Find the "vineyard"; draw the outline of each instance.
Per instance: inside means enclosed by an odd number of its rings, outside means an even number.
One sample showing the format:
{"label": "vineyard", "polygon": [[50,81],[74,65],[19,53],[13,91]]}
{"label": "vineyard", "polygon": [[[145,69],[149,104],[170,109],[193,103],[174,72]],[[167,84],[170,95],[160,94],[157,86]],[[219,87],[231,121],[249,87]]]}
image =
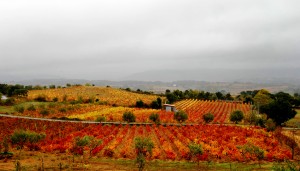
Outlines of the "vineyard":
{"label": "vineyard", "polygon": [[[135,141],[139,137],[149,138],[153,144],[152,154],[145,156],[147,161],[170,161],[183,162],[192,160],[190,145],[199,145],[203,151],[196,159],[207,162],[253,162],[257,163],[285,161],[293,158],[300,150],[295,143],[299,143],[299,139],[294,140],[294,135],[287,131],[277,132],[267,132],[265,128],[247,125],[232,125],[229,117],[235,111],[241,111],[247,118],[252,112],[252,105],[233,101],[221,101],[189,99],[178,101],[174,104],[178,112],[174,113],[163,109],[152,108],[152,104],[158,101],[159,96],[163,102],[167,99],[160,96],[142,94],[108,87],[72,86],[74,87],[42,90],[29,90],[27,99],[23,97],[12,106],[6,106],[5,111],[14,111],[1,113],[41,118],[71,120],[96,121],[87,123],[56,120],[35,120],[16,118],[0,117],[0,149],[4,149],[4,142],[9,140],[12,151],[16,153],[19,146],[12,143],[11,137],[18,131],[23,130],[30,134],[40,133],[46,137],[35,143],[26,142],[23,149],[31,154],[47,154],[62,156],[83,155],[82,158],[105,159],[124,159],[128,161],[138,158]],[[88,137],[90,143],[97,146],[75,147],[76,141],[83,140]],[[187,114],[187,119],[183,123],[174,116],[182,111]],[[208,113],[212,114],[213,118],[211,124],[205,124],[203,116]],[[125,121],[123,113],[133,113],[135,121]],[[152,120],[150,116],[159,116],[159,122]],[[137,105],[139,101],[144,102],[142,106]],[[126,122],[136,122],[131,124]]]}
{"label": "vineyard", "polygon": [[[82,120],[89,120],[94,121],[100,116],[104,116],[107,121],[117,122],[122,121],[122,116],[124,112],[128,111],[133,112],[136,117],[136,122],[150,122],[149,117],[153,112],[159,114],[161,122],[166,123],[174,123],[178,122],[174,118],[174,113],[162,110],[145,108],[121,107],[123,106],[115,107],[107,105],[91,104],[83,104],[69,105],[56,103],[50,103],[47,105],[36,105],[37,110],[26,110],[21,114],[18,115],[35,117],[54,118],[67,117],[71,119],[76,118]],[[208,112],[212,113],[215,117],[212,123],[230,123],[229,119],[230,113],[236,110],[240,110],[246,114],[250,112],[251,105],[245,104],[241,104],[230,102],[226,102],[194,100],[185,100],[179,102],[175,104],[177,109],[185,111],[188,115],[188,119],[185,123],[204,123],[202,116]],[[46,109],[49,111],[49,114],[43,116],[42,111]],[[35,103],[28,103],[27,109],[29,105]]]}
{"label": "vineyard", "polygon": [[188,115],[189,116],[188,120],[189,122],[198,123],[203,123],[203,121],[202,116],[207,113],[212,113],[215,117],[213,121],[215,123],[228,123],[229,119],[230,113],[236,110],[241,110],[244,114],[248,114],[251,110],[251,106],[250,104],[246,104],[234,102],[220,101],[213,101],[193,100],[182,100],[184,101],[180,101],[175,104],[177,109],[185,111]]}
{"label": "vineyard", "polygon": [[150,137],[154,144],[153,155],[148,159],[174,160],[179,161],[188,159],[188,144],[191,142],[201,144],[204,150],[201,160],[232,161],[253,161],[258,160],[255,156],[244,153],[242,147],[248,144],[252,144],[258,147],[264,151],[265,156],[264,160],[271,161],[280,161],[291,158],[291,152],[280,144],[273,133],[264,131],[264,129],[256,127],[249,127],[245,128],[236,126],[208,125],[184,126],[179,127],[175,126],[159,126],[155,125],[149,126],[111,125],[72,123],[66,123],[43,121],[34,121],[22,119],[1,118],[0,125],[0,142],[5,137],[9,136],[16,130],[20,129],[31,130],[37,132],[42,132],[46,134],[46,138],[38,143],[34,149],[44,152],[52,153],[56,152],[61,153],[70,153],[71,148],[74,141],[75,137],[82,137],[88,135],[101,139],[104,142],[96,148],[92,150],[92,155],[100,157],[125,158],[132,159],[136,157],[133,141],[135,137]]}
{"label": "vineyard", "polygon": [[[67,117],[71,119],[75,119],[95,121],[100,115],[106,118],[106,121],[113,122],[118,122],[122,121],[122,117],[123,113],[128,111],[132,112],[136,117],[136,122],[151,122],[148,117],[152,114],[155,113],[159,114],[160,120],[163,123],[174,123],[178,122],[174,118],[174,113],[156,109],[120,106],[104,105],[96,103],[78,104],[70,104],[58,102],[54,103],[54,102],[41,103],[35,102],[27,102],[26,105],[22,105],[26,108],[21,113],[17,113],[17,115],[36,117],[51,118],[56,118]],[[215,101],[193,100],[192,99],[180,101],[175,104],[177,110],[182,110],[186,112],[188,116],[186,123],[204,123],[202,116],[207,113],[211,113],[214,115],[214,119],[212,123],[229,123],[229,117],[232,112],[236,110],[241,110],[245,114],[250,113],[251,109],[251,104],[245,104],[232,102],[220,101]],[[29,106],[35,106],[34,110],[30,110]],[[43,113],[46,109],[47,113]]]}
{"label": "vineyard", "polygon": [[107,87],[80,86],[73,86],[73,87],[53,89],[41,90],[32,90],[28,92],[28,99],[33,100],[39,97],[44,97],[48,101],[53,101],[53,99],[57,99],[59,101],[74,101],[78,100],[87,101],[91,100],[92,101],[99,101],[105,103],[109,105],[126,106],[134,106],[137,100],[143,100],[144,103],[149,104],[159,96],[154,95],[150,95],[135,93],[123,90]]}

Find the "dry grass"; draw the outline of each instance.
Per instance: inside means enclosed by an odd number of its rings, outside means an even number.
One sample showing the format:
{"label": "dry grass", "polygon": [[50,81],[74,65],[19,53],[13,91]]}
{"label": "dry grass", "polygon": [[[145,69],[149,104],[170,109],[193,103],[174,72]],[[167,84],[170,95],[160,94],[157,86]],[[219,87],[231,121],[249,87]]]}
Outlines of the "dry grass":
{"label": "dry grass", "polygon": [[[19,161],[21,164],[22,170],[30,171],[45,170],[49,170],[53,171],[60,170],[91,170],[96,171],[100,170],[111,171],[127,171],[138,170],[135,164],[134,160],[119,159],[101,158],[84,159],[80,156],[75,157],[75,162],[73,162],[73,156],[65,154],[45,153],[27,151],[23,151]],[[146,165],[145,170],[166,171],[171,171],[176,170],[181,171],[212,170],[265,170],[269,170],[273,167],[273,163],[266,162],[262,164],[262,168],[259,167],[257,163],[239,163],[235,162],[231,163],[213,163],[201,162],[199,166],[198,164],[186,161],[168,161],[154,160],[152,161],[148,161]],[[18,157],[14,156],[12,159],[0,160],[0,171],[8,171],[15,170],[15,165]],[[14,150],[14,152],[18,152]]]}

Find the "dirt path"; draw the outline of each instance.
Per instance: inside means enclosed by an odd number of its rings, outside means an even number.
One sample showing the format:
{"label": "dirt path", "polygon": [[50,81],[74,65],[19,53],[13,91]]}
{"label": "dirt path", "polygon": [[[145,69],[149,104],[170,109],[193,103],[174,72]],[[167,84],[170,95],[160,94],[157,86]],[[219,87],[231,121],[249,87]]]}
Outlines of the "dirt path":
{"label": "dirt path", "polygon": [[[42,121],[59,122],[66,122],[77,123],[96,124],[101,124],[120,125],[154,125],[154,123],[136,122],[132,123],[124,122],[104,122],[86,121],[82,121],[64,120],[57,119],[39,118],[23,116],[10,115],[4,114],[0,114],[0,117],[6,117],[13,118],[26,119]],[[185,126],[189,125],[190,126],[197,125],[201,125],[203,124],[195,123],[185,123],[181,124],[175,123],[162,123],[159,125],[166,126]],[[217,125],[236,126],[250,126],[252,125],[244,124],[246,125],[242,125],[231,123],[227,123],[219,124],[215,123],[211,123],[207,125]],[[294,128],[286,127],[282,127],[282,129],[287,130],[300,130],[300,128]]]}

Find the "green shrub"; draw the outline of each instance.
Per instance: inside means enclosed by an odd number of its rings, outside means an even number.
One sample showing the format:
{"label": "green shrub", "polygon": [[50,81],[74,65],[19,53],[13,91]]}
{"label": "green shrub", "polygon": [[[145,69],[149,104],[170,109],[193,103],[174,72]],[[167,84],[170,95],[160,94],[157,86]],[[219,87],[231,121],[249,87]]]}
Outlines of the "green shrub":
{"label": "green shrub", "polygon": [[74,138],[73,147],[69,150],[75,155],[83,155],[84,153],[84,147],[88,147],[89,149],[90,159],[92,156],[92,151],[99,146],[102,142],[102,140],[101,139],[97,139],[93,136],[85,136],[81,138],[77,136],[77,137]]}
{"label": "green shrub", "polygon": [[155,113],[152,113],[149,117],[150,120],[157,124],[161,123],[160,122],[160,119],[159,114]]}
{"label": "green shrub", "polygon": [[203,119],[205,122],[206,123],[212,122],[214,119],[214,115],[210,113],[207,113],[203,115]]}
{"label": "green shrub", "polygon": [[25,107],[21,105],[16,105],[18,106],[14,106],[14,110],[17,112],[22,113],[25,111]]}
{"label": "green shrub", "polygon": [[158,109],[159,104],[158,104],[156,100],[155,100],[151,102],[150,107],[153,109]]}
{"label": "green shrub", "polygon": [[199,156],[203,154],[203,149],[201,145],[202,144],[197,144],[193,142],[188,145],[190,158],[191,159],[196,161],[199,162]]}
{"label": "green shrub", "polygon": [[60,108],[59,111],[60,112],[64,113],[68,111],[67,110],[66,108]]}
{"label": "green shrub", "polygon": [[258,159],[259,163],[260,166],[260,161],[264,159],[265,157],[264,153],[265,153],[263,149],[259,148],[259,147],[252,144],[248,142],[249,143],[247,143],[242,146],[237,146],[238,149],[242,149],[241,150],[243,157],[250,156],[248,155],[253,156],[254,156]]}
{"label": "green shrub", "polygon": [[106,117],[104,116],[98,116],[96,120],[96,122],[105,122],[106,121]]}
{"label": "green shrub", "polygon": [[36,109],[34,105],[32,104],[30,104],[27,109],[29,111],[36,111]]}
{"label": "green shrub", "polygon": [[22,150],[25,145],[29,147],[30,149],[35,148],[36,148],[35,144],[46,137],[46,135],[42,133],[42,134],[37,133],[32,131],[18,130],[16,130],[11,136],[11,142],[13,145],[17,145],[17,148]]}
{"label": "green shrub", "polygon": [[266,126],[267,116],[265,115],[259,115],[256,120],[255,123],[255,125],[265,128]]}
{"label": "green shrub", "polygon": [[4,101],[4,105],[10,106],[8,105],[14,105],[15,103],[15,99],[13,98],[9,98]]}
{"label": "green shrub", "polygon": [[154,148],[154,144],[150,138],[146,138],[138,137],[134,139],[135,143],[135,150],[137,155],[136,162],[140,171],[145,167],[146,159],[147,156],[151,156],[152,154],[152,149]]}
{"label": "green shrub", "polygon": [[123,121],[130,122],[135,122],[136,118],[135,115],[131,112],[129,111],[125,111],[127,112],[124,112],[122,119],[123,117]]}
{"label": "green shrub", "polygon": [[247,114],[246,115],[244,119],[244,121],[250,124],[254,124],[253,123],[255,124],[258,118],[257,114],[255,112],[251,112]]}
{"label": "green shrub", "polygon": [[47,109],[43,109],[40,111],[40,115],[41,114],[44,116],[48,115],[50,113]]}
{"label": "green shrub", "polygon": [[46,95],[42,94],[40,95],[39,95],[33,100],[40,102],[46,102],[47,100],[46,99]]}
{"label": "green shrub", "polygon": [[137,102],[136,100],[136,107],[140,108],[144,107],[144,102],[142,100],[138,100]]}
{"label": "green shrub", "polygon": [[71,103],[70,104],[74,105],[79,103],[79,101],[73,100],[69,102]]}
{"label": "green shrub", "polygon": [[270,118],[266,121],[266,125],[265,123],[267,131],[274,131],[276,128],[276,123]]}
{"label": "green shrub", "polygon": [[174,115],[174,119],[181,123],[187,120],[188,119],[188,115],[183,111],[180,110],[180,111],[175,112]]}
{"label": "green shrub", "polygon": [[77,137],[75,139],[75,145],[77,146],[84,147],[82,146],[87,146],[88,145],[90,141],[90,137],[88,136],[84,136],[83,138]]}
{"label": "green shrub", "polygon": [[243,120],[244,116],[243,112],[239,110],[235,110],[237,111],[233,111],[230,115],[230,121],[231,121],[237,124],[239,122]]}
{"label": "green shrub", "polygon": [[58,102],[58,97],[54,97],[53,100],[53,102]]}

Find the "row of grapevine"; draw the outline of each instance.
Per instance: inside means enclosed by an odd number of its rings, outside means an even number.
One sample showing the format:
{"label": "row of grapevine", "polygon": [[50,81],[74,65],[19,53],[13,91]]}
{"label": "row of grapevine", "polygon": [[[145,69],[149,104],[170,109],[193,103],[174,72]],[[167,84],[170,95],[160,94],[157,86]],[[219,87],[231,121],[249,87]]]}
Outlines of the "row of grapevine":
{"label": "row of grapevine", "polygon": [[240,110],[245,114],[249,113],[251,109],[251,105],[249,104],[244,104],[235,102],[225,101],[216,101],[198,100],[188,99],[190,100],[186,100],[180,101],[175,104],[177,109],[185,111],[188,115],[189,119],[188,118],[188,122],[198,123],[202,123],[203,121],[202,116],[207,113],[212,113],[215,117],[213,122],[218,123],[228,123],[230,114],[232,112],[235,110]]}
{"label": "row of grapevine", "polygon": [[34,121],[22,119],[1,118],[0,123],[0,142],[3,138],[12,134],[14,130],[20,129],[31,130],[37,132],[43,132],[47,135],[45,139],[38,143],[41,151],[48,152],[52,152],[69,153],[74,141],[75,137],[82,137],[86,135],[90,135],[103,140],[102,144],[95,148],[92,152],[99,157],[129,158],[131,159],[135,157],[134,142],[134,137],[150,137],[154,143],[153,155],[148,159],[181,160],[188,159],[188,144],[192,142],[199,144],[203,147],[204,151],[203,160],[232,161],[239,161],[258,160],[252,156],[245,156],[240,148],[247,144],[252,144],[264,150],[266,158],[264,159],[269,161],[278,160],[282,160],[291,158],[291,152],[280,144],[275,137],[273,133],[266,132],[263,128],[251,127],[244,128],[236,126],[213,125],[177,126],[158,126],[154,125],[150,126],[109,125],[72,123],[66,123],[42,121]]}
{"label": "row of grapevine", "polygon": [[154,95],[139,94],[137,93],[130,92],[123,90],[107,87],[102,87],[82,86],[77,86],[73,87],[55,89],[37,90],[32,90],[28,92],[28,100],[32,100],[40,96],[42,96],[46,98],[46,100],[51,101],[55,98],[57,98],[59,102],[60,101],[71,101],[78,100],[79,97],[83,100],[93,99],[94,100],[98,99],[99,101],[106,102],[111,105],[126,106],[130,106],[135,105],[136,101],[139,100],[143,100],[144,103],[149,104],[154,100],[156,100],[158,96]]}

